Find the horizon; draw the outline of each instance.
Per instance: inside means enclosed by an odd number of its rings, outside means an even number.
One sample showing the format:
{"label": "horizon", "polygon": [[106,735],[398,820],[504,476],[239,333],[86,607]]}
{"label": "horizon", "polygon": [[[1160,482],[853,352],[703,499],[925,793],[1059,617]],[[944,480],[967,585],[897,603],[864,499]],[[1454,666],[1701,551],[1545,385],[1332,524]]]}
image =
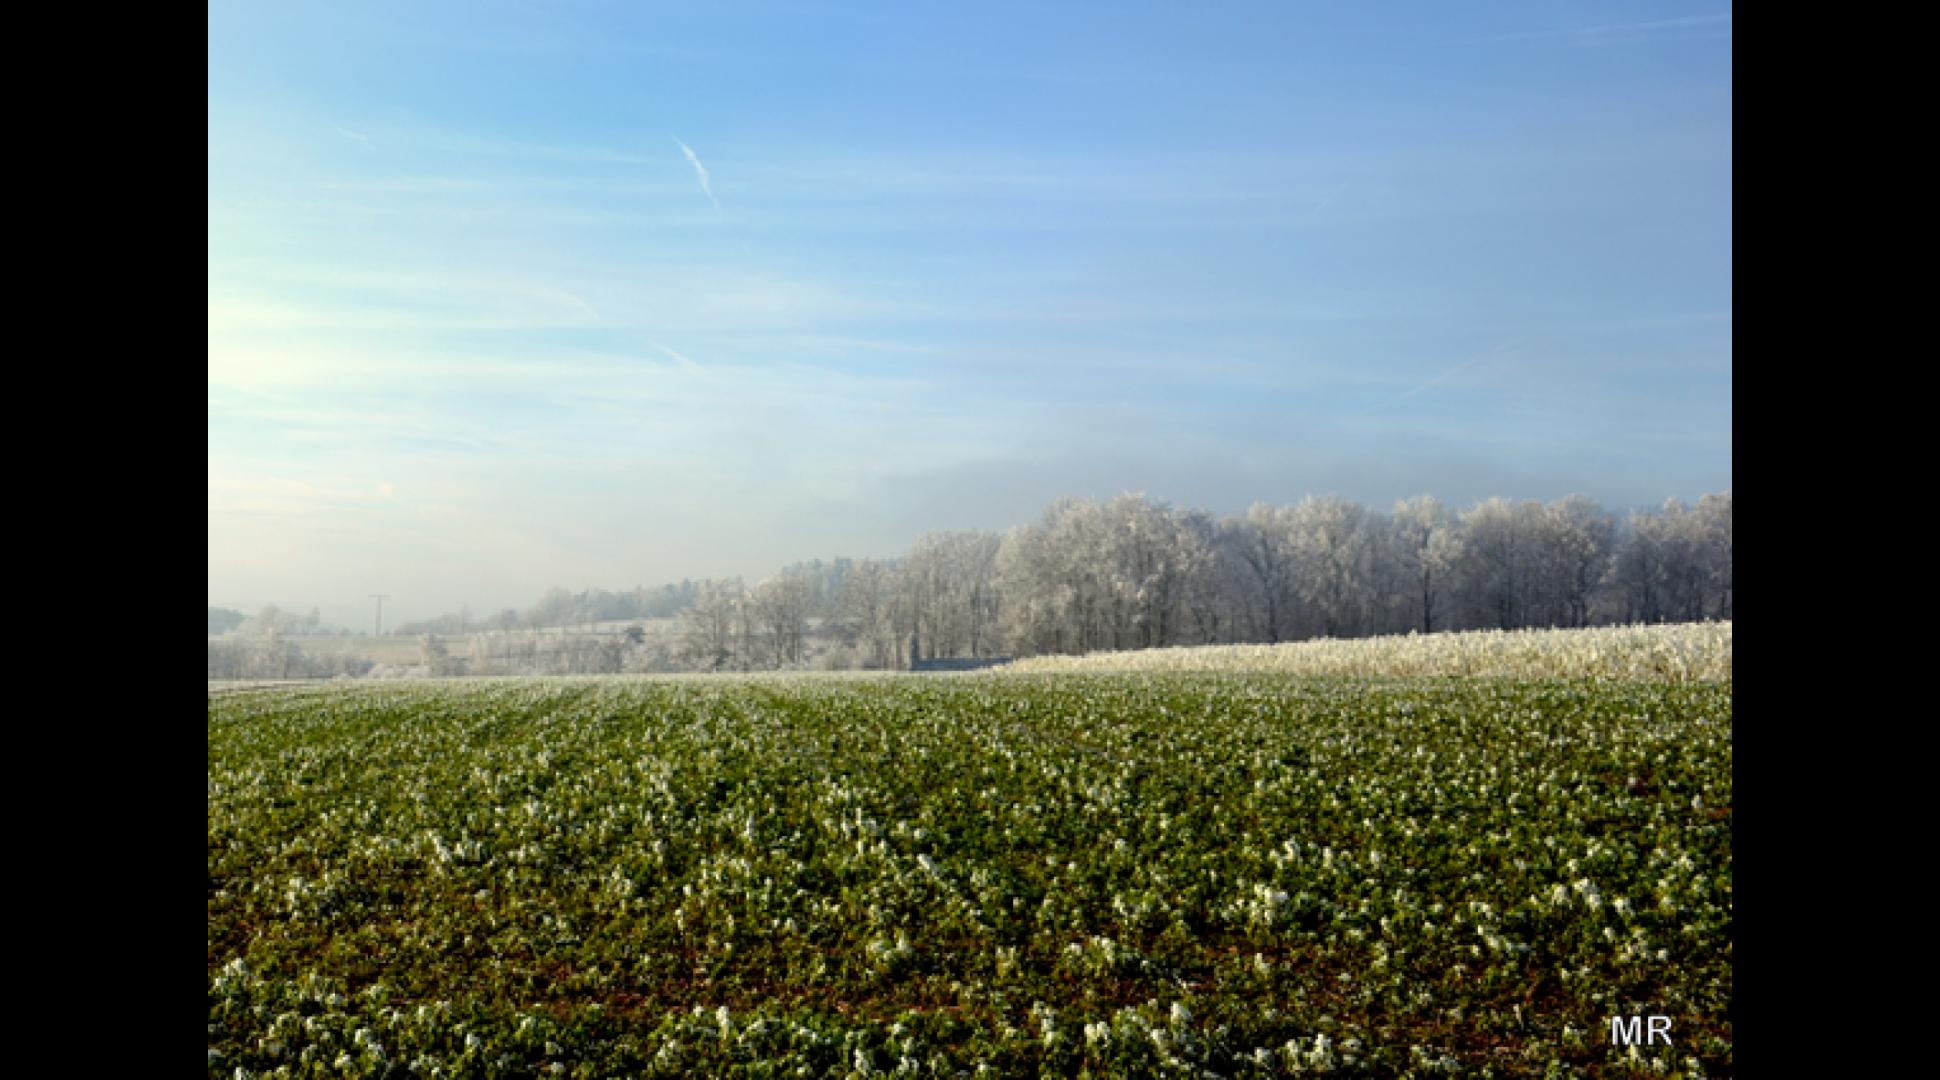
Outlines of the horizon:
{"label": "horizon", "polygon": [[532,605],[549,587],[615,590],[737,575],[752,583],[792,562],[899,557],[924,531],[1022,526],[1058,497],[1107,498],[1128,491],[1222,516],[1333,493],[1378,510],[1425,492],[1458,509],[1492,496],[1549,501],[1580,491],[1618,513],[1731,488],[1731,13],[1693,4],[1287,9],[1255,3],[1207,14],[1005,5],[968,12],[796,4],[642,12],[591,5],[289,5],[266,11],[218,2],[209,8],[209,593],[248,615],[269,603],[368,631],[379,591],[386,625]]}
{"label": "horizon", "polygon": [[[751,587],[797,566],[830,565],[845,559],[857,563],[872,561],[893,563],[902,560],[919,537],[913,536],[901,551],[881,556],[858,556],[843,554],[820,555],[791,560],[754,574],[730,574],[708,577],[685,575],[671,579],[622,585],[607,583],[573,584],[553,583],[526,600],[482,606],[465,601],[449,609],[431,613],[410,615],[386,621],[394,630],[408,624],[421,623],[459,614],[469,607],[472,618],[482,621],[506,609],[524,613],[556,587],[576,596],[601,591],[615,594],[711,582],[738,580]],[[251,617],[270,605],[286,613],[301,614],[316,608],[321,625],[360,634],[355,605],[294,604],[272,599],[249,605],[209,601],[210,608],[232,610]],[[1602,507],[1621,524],[1633,514],[1662,510],[1663,502],[1650,506]],[[1005,534],[1012,528],[1029,524],[1028,520],[1000,529],[966,530]],[[377,622],[374,605],[363,612],[373,628]],[[1214,515],[1218,518],[1244,517],[1244,510]],[[1370,512],[1386,515],[1393,507],[1366,507]],[[1670,496],[1693,508],[1699,500]],[[1471,506],[1447,504],[1450,510],[1458,514]],[[644,616],[622,621],[637,622],[652,621],[653,617]],[[1175,509],[1205,510],[1199,507],[1179,506]],[[387,604],[396,598],[391,594],[385,594]]]}

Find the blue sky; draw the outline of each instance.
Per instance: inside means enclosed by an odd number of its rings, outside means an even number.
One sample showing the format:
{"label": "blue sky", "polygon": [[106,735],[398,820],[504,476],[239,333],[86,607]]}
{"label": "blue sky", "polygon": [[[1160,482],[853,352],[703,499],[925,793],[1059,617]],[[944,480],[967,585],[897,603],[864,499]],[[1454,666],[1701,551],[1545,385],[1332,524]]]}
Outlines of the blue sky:
{"label": "blue sky", "polygon": [[1731,486],[1731,9],[1707,4],[764,5],[213,3],[209,6],[209,591],[212,604],[318,606],[335,621],[362,626],[369,592],[393,593],[386,620],[531,603],[547,585],[622,588],[688,576],[763,575],[798,558],[898,555],[925,529],[1019,525],[1056,497],[1135,491],[1220,513],[1334,492],[1377,507],[1426,491],[1452,503],[1588,493],[1619,509]]}

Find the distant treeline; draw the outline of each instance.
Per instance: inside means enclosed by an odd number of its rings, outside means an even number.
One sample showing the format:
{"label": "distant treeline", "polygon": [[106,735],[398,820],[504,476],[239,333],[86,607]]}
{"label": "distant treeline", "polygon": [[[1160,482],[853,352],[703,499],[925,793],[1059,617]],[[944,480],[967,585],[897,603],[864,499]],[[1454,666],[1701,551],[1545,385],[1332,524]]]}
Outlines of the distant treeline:
{"label": "distant treeline", "polygon": [[1034,522],[1005,532],[932,532],[898,560],[837,560],[842,573],[830,608],[829,574],[797,568],[753,588],[705,587],[683,619],[678,658],[703,670],[802,667],[805,626],[818,603],[834,613],[827,629],[847,662],[820,666],[905,667],[911,643],[922,657],[1026,656],[1203,644],[1277,642],[1433,631],[1700,621],[1733,617],[1731,492],[1619,517],[1583,495],[1546,503],[1493,498],[1456,513],[1431,496],[1404,500],[1384,514],[1337,497],[1311,497],[1294,506],[1255,505],[1244,515],[1219,517],[1130,494],[1106,501],[1062,500]]}
{"label": "distant treeline", "polygon": [[[694,580],[617,592],[599,588],[575,592],[555,586],[536,603],[522,610],[507,608],[482,619],[465,610],[399,626],[397,633],[412,635],[428,633],[458,635],[480,632],[582,627],[603,623],[672,618],[695,607],[706,592],[746,587],[738,578]],[[780,573],[811,583],[811,617],[833,617],[837,612],[844,577],[855,561],[840,557],[827,564],[820,560],[786,566]]]}
{"label": "distant treeline", "polygon": [[[235,644],[211,637],[210,678],[385,673],[449,674],[908,667],[912,645],[920,657],[1026,656],[1203,644],[1275,642],[1433,631],[1699,621],[1732,618],[1732,497],[1728,491],[1621,516],[1580,495],[1545,503],[1494,498],[1455,512],[1429,495],[1402,501],[1383,513],[1337,497],[1313,497],[1292,506],[1255,505],[1245,514],[1220,517],[1129,494],[1105,501],[1062,499],[1032,523],[1007,531],[929,532],[901,558],[798,562],[750,589],[739,579],[691,582],[622,592],[550,590],[536,605],[475,621],[467,611],[401,627],[422,640],[417,665],[401,671],[340,655],[314,660],[282,640],[306,622],[271,608],[234,628]],[[677,634],[538,634],[534,630],[678,617]],[[465,637],[470,649],[453,649],[444,639]]]}
{"label": "distant treeline", "polygon": [[366,675],[373,667],[372,660],[345,651],[324,656],[305,654],[290,637],[327,635],[316,610],[300,616],[271,604],[248,618],[233,610],[210,607],[208,650],[209,679],[271,678],[280,679]]}

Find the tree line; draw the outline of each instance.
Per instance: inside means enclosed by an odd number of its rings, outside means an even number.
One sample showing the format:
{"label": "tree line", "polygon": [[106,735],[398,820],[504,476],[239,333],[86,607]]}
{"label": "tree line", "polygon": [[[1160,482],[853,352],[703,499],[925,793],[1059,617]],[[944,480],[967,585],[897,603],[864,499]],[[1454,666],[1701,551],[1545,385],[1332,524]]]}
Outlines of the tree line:
{"label": "tree line", "polygon": [[301,616],[272,604],[247,617],[228,609],[210,608],[210,636],[208,640],[208,678],[213,679],[283,679],[363,676],[375,666],[370,660],[347,652],[318,655],[303,651],[292,638],[296,636],[321,636],[327,634],[316,608]]}
{"label": "tree line", "polygon": [[[799,562],[751,588],[737,577],[615,592],[551,590],[534,606],[474,621],[468,611],[399,628],[422,643],[414,674],[578,673],[907,667],[912,658],[1022,656],[1204,644],[1267,643],[1413,632],[1695,621],[1732,618],[1731,492],[1619,516],[1580,494],[1549,502],[1490,499],[1456,511],[1429,495],[1401,501],[1384,513],[1332,495],[1221,517],[1129,493],[1107,500],[1064,499],[1046,508],[1036,521],[1005,531],[928,532],[899,558]],[[316,615],[297,617],[271,607],[210,642],[210,678],[382,674],[394,668],[347,654],[306,656],[286,637],[316,630]],[[635,619],[625,634],[572,633],[573,627]],[[637,622],[674,617],[672,638],[644,633]],[[211,609],[211,635],[236,614]]]}
{"label": "tree line", "polygon": [[[817,631],[832,647],[817,666],[897,668],[911,658],[1013,656],[1228,643],[1267,643],[1399,633],[1728,619],[1732,618],[1731,492],[1618,517],[1581,494],[1546,503],[1493,498],[1455,512],[1430,495],[1405,500],[1383,513],[1339,497],[1311,497],[1293,506],[1257,504],[1244,514],[1220,517],[1131,494],[1104,501],[1064,499],[1046,509],[1037,521],[1008,531],[932,531],[899,560],[839,560],[840,583]],[[693,670],[742,670],[804,666],[803,644],[829,576],[795,567],[749,590],[737,582],[705,584],[682,617],[679,658]]]}
{"label": "tree line", "polygon": [[432,619],[403,623],[395,632],[412,636],[427,634],[456,635],[478,632],[500,632],[530,629],[566,628],[606,622],[674,617],[692,606],[703,583],[685,579],[680,583],[618,591],[591,589],[576,593],[560,587],[551,588],[539,601],[523,610],[507,608],[481,618],[475,618],[468,608]]}

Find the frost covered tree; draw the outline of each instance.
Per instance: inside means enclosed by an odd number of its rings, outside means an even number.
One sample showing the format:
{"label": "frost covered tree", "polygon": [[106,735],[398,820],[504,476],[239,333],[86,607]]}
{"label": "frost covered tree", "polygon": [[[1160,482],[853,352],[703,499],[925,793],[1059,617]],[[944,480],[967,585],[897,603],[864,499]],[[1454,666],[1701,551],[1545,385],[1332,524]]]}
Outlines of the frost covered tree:
{"label": "frost covered tree", "polygon": [[527,611],[523,619],[525,625],[533,627],[546,627],[565,626],[575,618],[579,610],[579,602],[575,595],[563,588],[555,586],[547,591],[540,601]]}
{"label": "frost covered tree", "polygon": [[429,669],[448,657],[448,648],[440,637],[434,633],[427,633],[420,636],[420,662]]}
{"label": "frost covered tree", "polygon": [[1003,622],[1010,651],[1016,655],[1083,652],[1109,646],[1106,625],[1106,571],[1096,554],[1104,548],[1107,532],[1098,504],[1065,498],[1048,507],[1037,522],[1010,531],[999,550],[997,565]]}
{"label": "frost covered tree", "polygon": [[1179,527],[1190,535],[1190,543],[1200,553],[1196,564],[1188,574],[1184,589],[1183,604],[1189,622],[1180,637],[1184,643],[1207,644],[1238,640],[1243,631],[1236,613],[1243,605],[1237,568],[1223,547],[1222,523],[1203,511],[1189,511],[1179,515]]}
{"label": "frost covered tree", "polygon": [[1003,540],[998,534],[979,531],[930,532],[920,537],[901,565],[901,586],[926,656],[990,656],[998,638],[1000,598],[996,584],[997,558]]}
{"label": "frost covered tree", "polygon": [[1161,647],[1178,643],[1186,618],[1185,603],[1190,582],[1207,568],[1212,556],[1198,531],[1188,526],[1185,516],[1165,504],[1136,493],[1117,496],[1102,508],[1102,525],[1107,544],[1101,554],[1106,563],[1112,622],[1112,648]]}
{"label": "frost covered tree", "polygon": [[269,604],[260,609],[256,614],[243,622],[236,630],[243,637],[266,638],[273,634],[287,636],[301,633],[302,619],[292,613],[284,611],[275,604]]}
{"label": "frost covered tree", "polygon": [[1729,569],[1728,503],[1715,502],[1708,516],[1673,498],[1657,510],[1634,513],[1612,574],[1626,620],[1648,622],[1701,620],[1718,610],[1728,595]]}
{"label": "frost covered tree", "polygon": [[208,636],[214,637],[229,633],[243,624],[247,618],[243,613],[235,610],[210,606],[208,610]]}
{"label": "frost covered tree", "polygon": [[1710,546],[1706,541],[1704,520],[1694,509],[1674,499],[1666,503],[1660,518],[1662,530],[1660,545],[1667,617],[1676,621],[1696,621],[1705,618],[1713,573],[1710,564]]}
{"label": "frost covered tree", "polygon": [[853,634],[862,652],[864,665],[880,669],[892,669],[899,666],[894,610],[896,600],[893,568],[881,561],[866,559],[855,564],[843,580],[839,610],[841,619]]}
{"label": "frost covered tree", "polygon": [[1299,595],[1309,609],[1311,624],[1321,636],[1332,638],[1358,636],[1368,632],[1373,596],[1375,535],[1364,507],[1336,496],[1306,498],[1287,516]]}
{"label": "frost covered tree", "polygon": [[735,667],[741,596],[739,590],[727,584],[703,583],[697,590],[695,604],[681,614],[676,656],[684,663],[699,670],[722,671]]}
{"label": "frost covered tree", "polygon": [[1139,494],[1124,494],[1104,503],[1070,499],[1052,505],[1038,522],[1011,531],[998,548],[995,561],[998,600],[1009,649],[1016,654],[1166,646],[1196,639],[1199,627],[1217,625],[1217,615],[1205,609],[1212,586],[1204,579],[1215,570],[1215,528],[1209,518],[1184,513]]}
{"label": "frost covered tree", "polygon": [[1000,639],[1001,597],[997,587],[997,556],[1002,544],[1002,536],[996,532],[979,531],[960,534],[956,547],[956,583],[967,619],[970,657],[990,656],[998,650]]}
{"label": "frost covered tree", "polygon": [[1398,502],[1390,515],[1386,560],[1394,569],[1394,579],[1405,584],[1407,591],[1401,605],[1408,613],[1407,627],[1424,633],[1434,631],[1438,615],[1444,617],[1440,604],[1448,589],[1448,577],[1460,556],[1460,536],[1455,518],[1438,499],[1426,494]]}
{"label": "frost covered tree", "polygon": [[1542,526],[1542,505],[1532,500],[1517,504],[1499,496],[1475,505],[1459,516],[1463,551],[1458,578],[1468,626],[1513,630],[1522,626],[1528,604],[1532,546]]}
{"label": "frost covered tree", "polygon": [[1246,576],[1246,587],[1241,592],[1254,611],[1252,636],[1272,644],[1291,639],[1299,589],[1290,510],[1256,502],[1243,518],[1228,518],[1220,527],[1221,549]]}
{"label": "frost covered tree", "polygon": [[1705,618],[1732,619],[1732,492],[1728,490],[1721,493],[1707,494],[1701,498],[1696,509],[1694,524],[1708,599],[1704,606]]}
{"label": "frost covered tree", "polygon": [[920,537],[902,562],[900,580],[904,602],[910,612],[919,646],[927,648],[927,654],[912,660],[950,654],[957,642],[957,616],[951,596],[951,569],[946,534],[931,532]]}
{"label": "frost covered tree", "polygon": [[1544,508],[1537,560],[1542,584],[1541,593],[1545,617],[1530,621],[1543,625],[1582,627],[1590,624],[1598,594],[1609,572],[1616,539],[1616,521],[1596,501],[1577,493],[1551,503]]}
{"label": "frost covered tree", "polygon": [[785,574],[757,585],[751,597],[751,606],[763,640],[763,656],[767,666],[779,669],[798,664],[803,658],[803,641],[806,635],[808,611],[815,592],[809,580],[801,574]]}
{"label": "frost covered tree", "polygon": [[997,557],[997,585],[1003,597],[1002,631],[1009,651],[1015,656],[1071,652],[1075,643],[1070,640],[1069,614],[1073,599],[1059,574],[1052,541],[1051,512],[1047,510],[1045,518],[1034,524],[1014,528],[1005,535]]}

